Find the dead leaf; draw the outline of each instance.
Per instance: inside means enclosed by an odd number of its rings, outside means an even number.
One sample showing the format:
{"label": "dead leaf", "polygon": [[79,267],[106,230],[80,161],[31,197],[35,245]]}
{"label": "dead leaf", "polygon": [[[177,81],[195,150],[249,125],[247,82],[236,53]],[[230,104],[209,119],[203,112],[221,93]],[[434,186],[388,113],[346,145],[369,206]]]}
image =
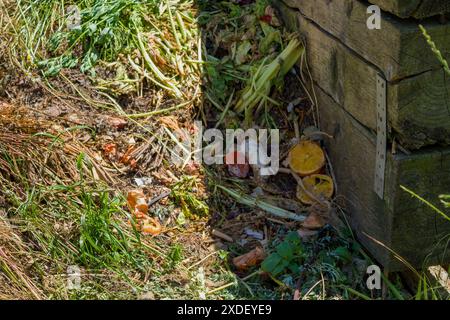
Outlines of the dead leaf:
{"label": "dead leaf", "polygon": [[129,163],[130,168],[135,169],[137,166],[137,161],[135,159],[131,159]]}
{"label": "dead leaf", "polygon": [[72,113],[67,117],[67,119],[68,121],[78,125],[85,125],[86,123],[78,114]]}
{"label": "dead leaf", "polygon": [[134,219],[139,222],[140,221],[144,220],[148,218],[147,214],[146,214],[142,212],[137,209],[135,209],[133,216]]}
{"label": "dead leaf", "polygon": [[62,109],[58,106],[52,106],[44,110],[45,115],[55,118],[61,116],[63,113]]}
{"label": "dead leaf", "polygon": [[112,128],[116,129],[117,130],[123,130],[126,126],[129,123],[124,119],[116,117],[107,117],[106,119],[106,123]]}
{"label": "dead leaf", "polygon": [[117,153],[117,145],[114,143],[109,143],[103,146],[103,151],[106,157],[111,158],[116,157]]}
{"label": "dead leaf", "polygon": [[168,128],[174,131],[176,131],[180,130],[180,127],[177,119],[173,116],[165,116],[158,119],[158,121],[159,121]]}
{"label": "dead leaf", "polygon": [[322,228],[329,222],[331,208],[329,203],[316,203],[309,208],[310,213],[302,225],[304,228],[314,230]]}
{"label": "dead leaf", "polygon": [[200,174],[199,169],[200,171],[200,166],[199,164],[194,162],[195,161],[189,161],[185,167],[184,170],[185,173],[192,176],[197,176]]}
{"label": "dead leaf", "polygon": [[313,213],[310,214],[302,224],[304,228],[311,229],[313,230],[322,228],[325,224],[324,220],[317,214],[313,212]]}
{"label": "dead leaf", "polygon": [[130,146],[122,157],[121,156],[120,162],[126,165],[131,164],[129,163],[133,160],[132,158],[132,154],[136,148],[133,144],[132,146]]}

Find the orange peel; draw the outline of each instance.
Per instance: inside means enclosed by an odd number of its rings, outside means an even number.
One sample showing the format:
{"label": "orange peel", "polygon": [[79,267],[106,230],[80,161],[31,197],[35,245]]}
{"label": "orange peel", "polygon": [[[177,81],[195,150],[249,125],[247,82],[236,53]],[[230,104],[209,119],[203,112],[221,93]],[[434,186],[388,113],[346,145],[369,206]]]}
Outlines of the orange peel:
{"label": "orange peel", "polygon": [[[298,185],[297,190],[297,197],[302,203],[310,205],[318,201],[307,194],[309,193],[319,200],[324,199],[329,199],[333,196],[334,190],[334,184],[332,179],[330,176],[318,174],[313,174],[313,175],[306,177],[302,179],[303,187],[300,185]],[[309,192],[307,193],[304,189],[305,188]]]}
{"label": "orange peel", "polygon": [[130,190],[128,193],[127,197],[127,201],[129,209],[132,213],[139,212],[140,212],[146,215],[148,212],[148,206],[145,195],[144,194],[142,190],[137,189],[135,190]]}
{"label": "orange peel", "polygon": [[144,234],[147,234],[155,236],[160,234],[162,231],[162,227],[160,223],[157,219],[153,218],[149,218],[143,221],[142,228],[143,229],[141,229]]}
{"label": "orange peel", "polygon": [[302,141],[293,148],[291,150],[289,154],[289,165],[291,169],[302,177],[308,176],[314,174],[319,173],[324,166],[326,161],[324,153],[322,149],[317,143],[307,140]]}

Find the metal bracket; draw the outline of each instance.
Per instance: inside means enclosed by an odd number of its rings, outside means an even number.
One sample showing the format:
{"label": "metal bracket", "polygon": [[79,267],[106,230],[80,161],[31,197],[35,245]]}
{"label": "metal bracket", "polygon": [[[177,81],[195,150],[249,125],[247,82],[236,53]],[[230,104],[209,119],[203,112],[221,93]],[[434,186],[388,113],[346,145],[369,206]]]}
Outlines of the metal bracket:
{"label": "metal bracket", "polygon": [[386,162],[387,152],[387,83],[385,79],[379,74],[377,74],[377,133],[376,156],[375,181],[374,186],[375,191],[378,196],[382,199],[384,199],[385,177]]}

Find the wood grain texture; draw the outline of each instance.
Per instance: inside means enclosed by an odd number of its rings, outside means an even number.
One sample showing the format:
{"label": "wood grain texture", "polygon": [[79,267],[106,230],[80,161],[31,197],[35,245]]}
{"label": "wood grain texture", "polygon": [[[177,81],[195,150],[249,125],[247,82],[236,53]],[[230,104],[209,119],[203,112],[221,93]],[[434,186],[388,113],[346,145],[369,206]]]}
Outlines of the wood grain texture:
{"label": "wood grain texture", "polygon": [[320,114],[321,130],[333,135],[334,139],[326,142],[327,150],[333,164],[339,192],[338,196],[344,197],[351,224],[361,242],[379,262],[386,266],[390,263],[390,256],[388,251],[377,245],[364,235],[367,234],[391,247],[392,216],[385,207],[385,203],[379,199],[373,190],[375,171],[375,136],[370,134],[355,120],[349,116],[324,92],[316,86],[316,93],[318,97]]}
{"label": "wood grain texture", "polygon": [[437,149],[430,151],[420,151],[410,156],[400,154],[395,156],[391,165],[391,171],[386,174],[396,176],[396,184],[390,184],[392,189],[386,191],[391,193],[391,200],[394,205],[393,225],[391,242],[394,248],[398,248],[399,255],[406,257],[414,266],[423,267],[440,264],[447,264],[450,260],[449,244],[450,238],[450,223],[419,200],[414,198],[396,186],[404,186],[431,202],[436,206],[444,210],[437,197],[443,193],[450,193],[450,149]]}
{"label": "wood grain texture", "polygon": [[[276,0],[275,5],[284,3],[288,6],[296,10],[306,19],[310,20],[325,32],[331,35],[377,68],[385,77],[389,81],[396,81],[431,70],[441,68],[440,64],[430,50],[418,27],[418,23],[413,21],[396,19],[386,14],[382,15],[381,30],[368,30],[366,23],[368,18],[367,5],[357,0],[284,0],[280,1]],[[432,21],[428,21],[423,23],[445,57],[450,57],[450,24],[443,25]]]}
{"label": "wood grain texture", "polygon": [[[279,2],[276,8],[279,8],[283,19],[288,27],[299,32],[305,40],[307,47],[307,57],[314,81],[324,90],[332,96],[334,100],[365,126],[376,131],[376,74],[381,72],[379,68],[350,48],[343,42],[297,11],[291,9]],[[404,78],[400,81],[392,80],[388,81],[388,119],[391,130],[391,137],[396,137],[406,148],[417,149],[427,145],[433,145],[439,143],[450,144],[450,84],[443,70],[439,68],[416,76]],[[317,0],[318,4],[323,0]]]}
{"label": "wood grain texture", "polygon": [[412,18],[421,19],[433,16],[450,12],[450,2],[446,0],[369,0],[370,3],[378,5],[381,9],[390,12],[399,17],[403,18],[407,18],[412,17]]}
{"label": "wood grain texture", "polygon": [[[387,163],[384,200],[379,199],[373,190],[375,172],[376,84],[376,74],[381,73],[388,81],[388,115],[391,132],[408,146],[414,148],[439,142],[450,143],[450,112],[447,108],[449,88],[444,73],[432,55],[425,55],[425,46],[417,36],[416,26],[401,23],[389,17],[383,20],[384,29],[382,33],[368,33],[365,27],[365,8],[360,2],[352,0],[328,0],[304,1],[285,0],[291,5],[300,5],[296,11],[278,1],[276,5],[281,11],[283,20],[291,29],[299,32],[306,42],[307,56],[318,98],[322,129],[335,137],[326,143],[334,168],[340,192],[346,199],[352,225],[359,239],[378,261],[392,271],[401,270],[406,268],[390,251],[370,238],[376,239],[420,269],[423,265],[450,262],[450,250],[445,250],[447,243],[439,240],[446,234],[450,234],[450,224],[430,209],[401,189],[399,185],[404,185],[438,205],[438,194],[447,192],[450,185],[450,149],[435,149],[415,152],[411,155],[389,154]],[[437,26],[433,31],[439,42],[449,38],[448,27]]]}
{"label": "wood grain texture", "polygon": [[316,86],[316,93],[318,97],[321,120],[321,129],[333,135],[334,139],[327,141],[326,146],[333,164],[340,194],[345,197],[352,226],[361,242],[381,264],[391,271],[402,270],[406,268],[389,250],[373,241],[370,237],[374,238],[393,250],[414,266],[420,269],[424,266],[450,262],[450,250],[444,250],[448,244],[440,239],[450,235],[450,223],[401,189],[399,185],[404,185],[439,206],[438,195],[448,190],[450,183],[450,149],[439,149],[407,155],[401,154],[394,155],[389,154],[385,179],[385,200],[380,200],[373,190],[375,161],[375,135],[362,126],[321,89]]}
{"label": "wood grain texture", "polygon": [[392,128],[397,132],[398,140],[403,143],[407,148],[416,149],[429,145],[441,144],[450,145],[450,80],[448,75],[442,70],[436,70],[431,72],[426,73],[414,78],[410,78],[394,84],[390,83],[388,89],[388,105]]}

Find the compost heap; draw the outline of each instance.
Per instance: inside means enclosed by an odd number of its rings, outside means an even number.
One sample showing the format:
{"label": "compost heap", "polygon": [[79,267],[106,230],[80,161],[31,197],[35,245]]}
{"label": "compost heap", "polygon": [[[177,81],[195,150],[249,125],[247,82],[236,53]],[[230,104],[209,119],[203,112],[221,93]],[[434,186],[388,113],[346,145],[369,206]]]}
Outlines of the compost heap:
{"label": "compost heap", "polygon": [[[286,32],[268,1],[188,1],[86,0],[72,1],[0,0],[0,189],[0,298],[62,299],[111,298],[137,298],[232,299],[239,298],[313,299],[329,297],[349,298],[360,286],[365,260],[358,256],[359,248],[349,235],[338,235],[330,223],[341,210],[334,197],[336,187],[331,165],[322,144],[330,136],[320,131],[314,92],[307,84],[309,79],[303,46],[297,35]],[[207,128],[263,128],[280,130],[281,171],[275,176],[259,176],[260,167],[248,164],[204,166],[188,160],[176,167],[170,162],[172,151],[181,144],[174,132],[195,133],[194,120],[199,120]],[[66,285],[73,275],[82,277],[78,286]]]}

